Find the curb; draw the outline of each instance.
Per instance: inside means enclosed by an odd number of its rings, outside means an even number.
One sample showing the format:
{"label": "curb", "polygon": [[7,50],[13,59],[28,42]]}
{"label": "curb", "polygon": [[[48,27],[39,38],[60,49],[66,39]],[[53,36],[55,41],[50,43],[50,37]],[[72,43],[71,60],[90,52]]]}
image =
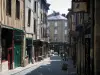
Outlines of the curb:
{"label": "curb", "polygon": [[[41,64],[45,62],[47,60],[49,60],[49,57],[46,58],[40,61],[36,62],[33,64],[28,64],[27,66],[23,67],[20,69],[20,66],[17,70],[17,68],[3,72],[0,72],[0,75],[16,75],[21,72],[23,72],[23,71],[28,69],[32,67],[35,68],[33,70],[37,69],[40,65],[41,67]],[[28,67],[28,65],[29,65],[29,66]],[[36,66],[37,66],[37,67],[36,68]]]}
{"label": "curb", "polygon": [[[22,70],[12,74],[10,75],[14,75],[23,71],[35,66],[37,66],[37,65],[42,63],[47,59],[49,58],[47,58],[41,61],[36,63],[36,65],[33,64],[33,65],[24,69],[22,69]],[[39,66],[34,69],[34,70],[40,66],[40,64]]]}
{"label": "curb", "polygon": [[21,70],[10,75],[14,75],[21,72],[30,68],[34,66],[37,66],[38,64],[34,65],[33,65],[24,69]]}

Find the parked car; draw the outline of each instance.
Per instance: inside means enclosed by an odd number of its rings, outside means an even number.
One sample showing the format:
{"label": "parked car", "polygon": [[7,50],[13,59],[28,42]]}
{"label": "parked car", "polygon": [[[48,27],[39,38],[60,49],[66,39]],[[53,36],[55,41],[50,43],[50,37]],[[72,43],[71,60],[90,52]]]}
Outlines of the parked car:
{"label": "parked car", "polygon": [[58,55],[58,52],[54,52],[54,55]]}

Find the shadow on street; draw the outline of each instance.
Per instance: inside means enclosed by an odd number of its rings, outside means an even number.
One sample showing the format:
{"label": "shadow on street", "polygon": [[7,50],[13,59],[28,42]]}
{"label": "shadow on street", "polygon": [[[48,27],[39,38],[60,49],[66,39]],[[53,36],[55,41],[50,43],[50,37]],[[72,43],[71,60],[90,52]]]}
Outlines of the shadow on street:
{"label": "shadow on street", "polygon": [[41,66],[34,70],[26,74],[27,75],[66,75],[67,73],[67,71],[65,71],[61,70],[61,68],[62,62],[60,57],[58,56],[52,56],[51,58],[50,56],[50,61],[44,61],[46,62],[41,65]]}

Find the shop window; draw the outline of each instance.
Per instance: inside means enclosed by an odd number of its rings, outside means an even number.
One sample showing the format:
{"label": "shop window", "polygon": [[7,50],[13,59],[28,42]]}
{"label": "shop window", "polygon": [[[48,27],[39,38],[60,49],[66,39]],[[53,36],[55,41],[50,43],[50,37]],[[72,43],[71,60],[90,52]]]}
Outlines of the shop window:
{"label": "shop window", "polygon": [[11,0],[6,0],[6,14],[11,16]]}

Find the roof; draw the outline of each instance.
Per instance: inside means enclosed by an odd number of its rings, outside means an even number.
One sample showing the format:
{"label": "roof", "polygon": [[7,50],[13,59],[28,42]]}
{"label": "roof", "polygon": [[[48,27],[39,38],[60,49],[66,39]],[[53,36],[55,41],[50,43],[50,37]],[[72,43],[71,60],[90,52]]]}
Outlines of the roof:
{"label": "roof", "polygon": [[67,20],[67,18],[66,18],[60,14],[55,14],[57,15],[52,14],[48,16],[48,20]]}

